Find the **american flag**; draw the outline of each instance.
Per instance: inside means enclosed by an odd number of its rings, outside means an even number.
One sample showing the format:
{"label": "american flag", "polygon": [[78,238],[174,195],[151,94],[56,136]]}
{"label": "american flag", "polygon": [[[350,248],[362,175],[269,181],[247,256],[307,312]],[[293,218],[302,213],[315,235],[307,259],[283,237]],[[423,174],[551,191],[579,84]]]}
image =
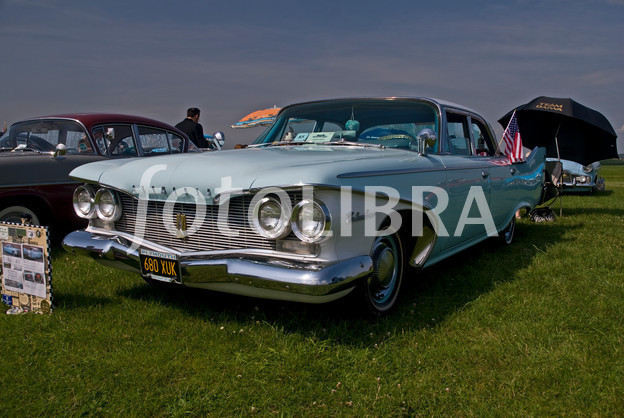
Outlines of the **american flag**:
{"label": "american flag", "polygon": [[504,153],[508,156],[510,163],[513,163],[523,161],[522,151],[523,149],[522,142],[515,110],[506,129],[503,134],[503,140],[505,144],[505,149]]}

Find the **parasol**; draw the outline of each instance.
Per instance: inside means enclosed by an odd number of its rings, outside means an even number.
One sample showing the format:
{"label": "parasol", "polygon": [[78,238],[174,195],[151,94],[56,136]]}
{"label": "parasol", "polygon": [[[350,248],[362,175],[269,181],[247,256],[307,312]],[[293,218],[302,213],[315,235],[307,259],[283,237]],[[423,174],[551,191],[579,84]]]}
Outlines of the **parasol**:
{"label": "parasol", "polygon": [[[593,162],[618,157],[616,143],[617,136],[611,124],[600,112],[585,106],[569,98],[559,98],[540,96],[527,103],[515,108],[520,132],[524,146],[530,148],[537,146],[546,147],[546,157],[575,161],[585,166]],[[514,108],[497,121],[505,128],[512,116]]]}
{"label": "parasol", "polygon": [[267,126],[274,122],[276,116],[281,109],[275,105],[274,107],[265,109],[261,109],[253,112],[243,118],[231,127],[235,129],[242,128],[247,128],[259,126]]}

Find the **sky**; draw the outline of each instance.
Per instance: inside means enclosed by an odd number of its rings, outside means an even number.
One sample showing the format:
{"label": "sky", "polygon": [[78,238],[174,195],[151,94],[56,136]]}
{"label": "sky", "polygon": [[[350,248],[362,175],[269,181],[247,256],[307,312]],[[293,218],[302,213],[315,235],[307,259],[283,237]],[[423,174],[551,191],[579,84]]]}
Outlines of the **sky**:
{"label": "sky", "polygon": [[144,116],[175,124],[185,118],[187,107],[199,107],[205,133],[223,131],[228,147],[252,141],[262,132],[261,128],[232,130],[229,126],[256,109],[318,99],[372,96],[433,97],[465,105],[484,115],[500,138],[503,129],[496,121],[508,111],[539,96],[569,97],[606,115],[618,135],[618,153],[624,153],[624,0],[487,0],[426,2],[414,0],[321,0],[307,1],[285,0],[243,1],[235,0],[183,2],[143,0],[0,0],[0,123],[10,123],[36,116],[69,112],[114,112]]}

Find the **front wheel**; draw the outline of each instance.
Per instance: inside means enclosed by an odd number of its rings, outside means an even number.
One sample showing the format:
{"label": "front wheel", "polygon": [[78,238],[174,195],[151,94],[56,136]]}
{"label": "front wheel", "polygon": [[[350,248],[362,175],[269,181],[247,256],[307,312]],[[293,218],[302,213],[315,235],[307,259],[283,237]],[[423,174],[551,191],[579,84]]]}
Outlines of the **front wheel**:
{"label": "front wheel", "polygon": [[41,220],[37,213],[31,209],[20,205],[10,206],[4,208],[0,210],[0,222],[10,222],[14,223],[21,224],[22,220],[25,216],[30,218],[30,223],[33,225],[41,225]]}
{"label": "front wheel", "polygon": [[369,278],[363,283],[363,294],[368,309],[374,314],[378,316],[383,315],[392,310],[398,299],[404,272],[404,260],[402,244],[400,237],[396,234],[376,237],[371,250],[371,256],[373,263],[373,271]]}

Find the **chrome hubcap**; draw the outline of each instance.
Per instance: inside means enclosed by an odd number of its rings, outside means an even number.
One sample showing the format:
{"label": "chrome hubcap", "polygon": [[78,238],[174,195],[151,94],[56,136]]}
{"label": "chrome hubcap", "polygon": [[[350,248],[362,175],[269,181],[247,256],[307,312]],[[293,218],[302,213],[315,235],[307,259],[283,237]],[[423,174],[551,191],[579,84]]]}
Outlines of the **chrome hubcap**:
{"label": "chrome hubcap", "polygon": [[387,287],[392,281],[394,275],[394,271],[395,257],[391,250],[387,248],[384,248],[379,256],[377,266],[377,273],[376,277],[378,284],[382,287]]}
{"label": "chrome hubcap", "polygon": [[369,282],[370,296],[375,304],[383,304],[390,300],[393,294],[400,271],[399,265],[398,265],[400,258],[398,253],[399,249],[395,240],[390,237],[378,237],[375,243],[372,254],[373,264],[374,270]]}

